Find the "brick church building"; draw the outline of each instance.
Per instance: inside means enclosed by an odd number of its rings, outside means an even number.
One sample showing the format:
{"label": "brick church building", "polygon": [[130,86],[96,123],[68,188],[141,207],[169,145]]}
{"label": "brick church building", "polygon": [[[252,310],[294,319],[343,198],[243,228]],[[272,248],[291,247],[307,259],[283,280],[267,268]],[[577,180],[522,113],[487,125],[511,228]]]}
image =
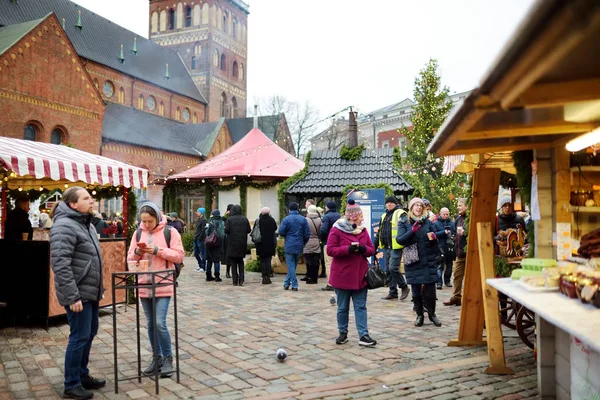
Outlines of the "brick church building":
{"label": "brick church building", "polygon": [[[153,184],[137,195],[161,204],[164,178],[173,173],[180,172],[229,147],[248,131],[232,135],[229,126],[247,128],[246,109],[246,39],[248,7],[239,0],[172,3],[150,0],[149,21],[151,40],[142,37],[68,0],[9,0],[0,2],[0,135],[72,146],[85,151],[147,168]],[[261,117],[280,120],[275,131],[265,133],[274,140],[291,137],[283,116]],[[100,205],[106,211],[119,211],[120,201],[110,201]],[[281,139],[279,143],[292,143]]]}

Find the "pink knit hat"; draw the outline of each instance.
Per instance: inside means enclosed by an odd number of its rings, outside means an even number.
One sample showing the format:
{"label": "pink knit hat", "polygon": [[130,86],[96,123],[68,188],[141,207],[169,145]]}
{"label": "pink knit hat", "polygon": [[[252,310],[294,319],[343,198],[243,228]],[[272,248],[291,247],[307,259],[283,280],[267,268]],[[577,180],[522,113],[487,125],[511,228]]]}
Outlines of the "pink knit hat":
{"label": "pink knit hat", "polygon": [[420,198],[414,197],[416,198],[411,199],[409,203],[409,211],[413,209],[412,208],[416,203],[420,203],[424,208],[424,203],[422,199]]}
{"label": "pink knit hat", "polygon": [[359,205],[355,203],[354,199],[350,199],[347,204],[346,206],[345,213],[345,217],[349,220],[355,220],[359,217],[362,216],[362,211]]}

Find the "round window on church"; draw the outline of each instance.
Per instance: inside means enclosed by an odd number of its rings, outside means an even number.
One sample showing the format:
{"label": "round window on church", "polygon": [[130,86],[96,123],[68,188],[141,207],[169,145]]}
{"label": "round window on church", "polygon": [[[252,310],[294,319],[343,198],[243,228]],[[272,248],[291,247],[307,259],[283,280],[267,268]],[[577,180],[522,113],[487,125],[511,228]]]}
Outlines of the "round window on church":
{"label": "round window on church", "polygon": [[106,97],[112,97],[114,93],[114,86],[112,82],[107,80],[107,81],[104,82],[103,88],[103,92]]}
{"label": "round window on church", "polygon": [[182,116],[184,121],[188,121],[190,118],[190,110],[188,108],[184,108],[183,113],[182,111]]}
{"label": "round window on church", "polygon": [[150,111],[154,111],[156,107],[156,104],[155,99],[153,96],[149,96],[147,99],[147,106]]}

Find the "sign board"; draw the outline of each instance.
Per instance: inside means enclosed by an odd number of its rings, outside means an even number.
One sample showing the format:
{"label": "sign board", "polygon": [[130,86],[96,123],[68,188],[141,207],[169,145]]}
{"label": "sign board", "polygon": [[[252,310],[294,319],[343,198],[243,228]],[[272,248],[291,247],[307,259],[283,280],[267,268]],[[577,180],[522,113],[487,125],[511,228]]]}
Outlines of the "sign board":
{"label": "sign board", "polygon": [[385,189],[362,189],[360,190],[352,190],[346,194],[348,200],[352,199],[360,206],[363,213],[364,220],[362,225],[366,227],[372,240],[379,228],[381,216],[385,211]]}

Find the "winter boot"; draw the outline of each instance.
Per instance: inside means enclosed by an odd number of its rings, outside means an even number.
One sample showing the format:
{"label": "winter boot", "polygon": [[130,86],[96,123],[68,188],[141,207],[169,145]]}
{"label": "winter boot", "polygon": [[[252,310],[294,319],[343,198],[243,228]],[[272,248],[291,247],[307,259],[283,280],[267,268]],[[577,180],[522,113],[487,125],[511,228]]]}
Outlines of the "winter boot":
{"label": "winter boot", "polygon": [[220,273],[216,272],[215,273],[215,282],[220,282],[223,280],[220,277]]}
{"label": "winter boot", "polygon": [[164,360],[163,365],[161,369],[161,375],[160,373],[161,378],[171,377],[174,371],[173,364],[173,357],[171,356],[166,356],[168,357],[164,357]]}
{"label": "winter boot", "polygon": [[415,326],[418,327],[422,326],[424,322],[424,316],[423,297],[421,296],[415,297],[413,296],[414,307],[413,308],[417,315],[417,317],[414,323]]}
{"label": "winter boot", "polygon": [[163,366],[163,357],[161,356],[152,356],[152,360],[150,365],[145,369],[144,368],[143,373],[146,375],[152,375],[155,373],[155,369],[159,369],[158,370],[160,373]]}
{"label": "winter boot", "polygon": [[212,281],[216,279],[212,276],[212,272],[211,271],[207,271],[206,274],[206,281]]}
{"label": "winter boot", "polygon": [[231,269],[231,265],[226,265],[226,278],[230,279],[231,277],[230,273]]}
{"label": "winter boot", "polygon": [[435,314],[436,304],[436,299],[437,298],[434,297],[426,299],[428,316],[430,321],[437,327],[438,327],[442,326],[442,324]]}
{"label": "winter boot", "polygon": [[265,276],[263,276],[262,279],[262,284],[267,284],[267,279],[269,279]]}

